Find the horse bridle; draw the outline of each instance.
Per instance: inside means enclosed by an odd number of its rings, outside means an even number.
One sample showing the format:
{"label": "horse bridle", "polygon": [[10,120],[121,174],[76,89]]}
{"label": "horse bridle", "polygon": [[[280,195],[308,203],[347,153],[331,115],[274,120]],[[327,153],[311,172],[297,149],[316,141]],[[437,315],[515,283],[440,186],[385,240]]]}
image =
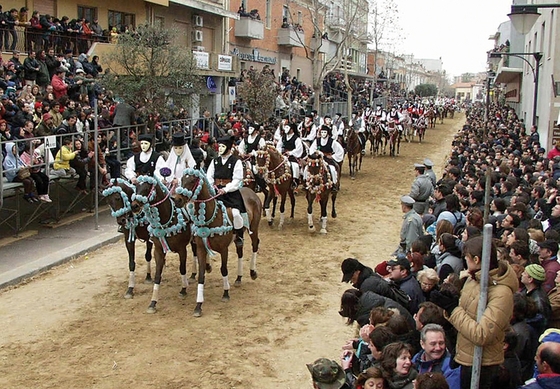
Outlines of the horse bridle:
{"label": "horse bridle", "polygon": [[[311,194],[315,194],[319,197],[325,188],[330,189],[333,185],[331,174],[329,170],[325,165],[324,159],[321,157],[316,159],[308,158],[307,166],[308,168],[307,172],[306,185],[307,189]],[[319,170],[317,174],[311,174],[308,167],[313,167],[315,166],[319,166]],[[317,186],[313,186],[313,184],[317,179],[322,183]],[[326,176],[326,183],[323,182],[323,177]]]}
{"label": "horse bridle", "polygon": [[258,163],[256,164],[257,172],[262,175],[267,183],[274,185],[281,183],[287,179],[291,174],[290,169],[285,168],[284,173],[280,177],[276,178],[276,171],[287,163],[286,159],[282,158],[282,162],[277,165],[274,169],[270,170],[269,167],[271,159],[268,148],[272,146],[267,146],[267,150],[257,150],[257,158],[264,156],[265,160],[264,166],[259,165]]}

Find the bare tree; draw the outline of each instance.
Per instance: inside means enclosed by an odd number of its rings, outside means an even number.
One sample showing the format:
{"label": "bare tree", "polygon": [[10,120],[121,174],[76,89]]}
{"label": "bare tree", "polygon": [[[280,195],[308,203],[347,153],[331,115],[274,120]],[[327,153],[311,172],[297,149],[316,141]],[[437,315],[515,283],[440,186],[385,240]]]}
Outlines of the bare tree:
{"label": "bare tree", "polygon": [[262,123],[266,121],[270,116],[274,109],[274,105],[277,94],[277,85],[272,74],[264,68],[263,71],[256,71],[254,70],[248,71],[247,76],[238,88],[238,95],[243,101],[252,118],[255,122]]}

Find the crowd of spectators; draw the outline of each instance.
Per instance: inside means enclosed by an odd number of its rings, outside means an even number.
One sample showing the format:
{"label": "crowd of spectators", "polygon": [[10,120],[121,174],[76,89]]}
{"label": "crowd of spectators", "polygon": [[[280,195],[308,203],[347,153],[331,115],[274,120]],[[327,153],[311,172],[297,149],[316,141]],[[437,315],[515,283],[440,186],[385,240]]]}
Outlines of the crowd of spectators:
{"label": "crowd of spectators", "polygon": [[[433,181],[428,172],[433,164],[428,160],[415,165],[417,178],[425,175],[434,186],[426,207],[416,207],[411,193],[402,197],[403,230],[412,242],[399,247],[394,258],[372,268],[353,258],[342,261],[343,282],[350,282],[353,287],[342,294],[340,315],[346,318],[349,325],[358,324],[359,336],[343,345],[340,362],[323,358],[308,366],[316,388],[469,388],[476,346],[482,347],[482,364],[479,388],[550,388],[560,386],[560,264],[557,257],[560,239],[560,143],[547,153],[540,141],[535,125],[528,130],[512,108],[492,105],[488,122],[483,108],[476,105],[467,110],[465,126],[455,135],[449,157],[442,176]],[[492,232],[489,266],[488,302],[481,319],[477,321],[482,260],[484,212],[486,205]],[[490,203],[485,205],[485,183],[488,176],[491,183]]]}

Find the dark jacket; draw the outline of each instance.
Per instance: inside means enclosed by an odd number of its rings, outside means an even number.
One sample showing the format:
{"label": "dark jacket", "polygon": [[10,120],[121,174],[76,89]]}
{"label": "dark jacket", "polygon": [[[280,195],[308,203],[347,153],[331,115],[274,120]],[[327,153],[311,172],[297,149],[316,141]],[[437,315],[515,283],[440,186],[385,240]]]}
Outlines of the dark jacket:
{"label": "dark jacket", "polygon": [[25,80],[36,81],[38,72],[38,70],[35,70],[40,67],[36,58],[32,59],[28,57],[24,61],[24,76]]}
{"label": "dark jacket", "polygon": [[410,313],[403,307],[393,300],[370,291],[366,291],[360,298],[355,320],[356,320],[361,328],[364,324],[369,324],[369,317],[372,309],[378,307],[393,308],[398,310],[400,314],[405,316],[410,324],[414,327],[414,320]]}
{"label": "dark jacket", "polygon": [[425,352],[422,350],[412,358],[412,363],[418,372],[420,374],[428,372],[439,373],[443,374],[450,388],[460,388],[460,366],[453,369],[450,365],[452,357],[447,350],[439,360],[423,361],[422,359]]}
{"label": "dark jacket", "polygon": [[560,374],[556,374],[552,375],[541,375],[537,376],[536,381],[531,383],[527,385],[522,386],[521,389],[560,389]]}
{"label": "dark jacket", "polygon": [[410,273],[408,276],[401,280],[396,283],[402,291],[404,291],[410,298],[410,313],[415,314],[418,312],[418,307],[420,303],[426,302],[421,288],[417,280]]}

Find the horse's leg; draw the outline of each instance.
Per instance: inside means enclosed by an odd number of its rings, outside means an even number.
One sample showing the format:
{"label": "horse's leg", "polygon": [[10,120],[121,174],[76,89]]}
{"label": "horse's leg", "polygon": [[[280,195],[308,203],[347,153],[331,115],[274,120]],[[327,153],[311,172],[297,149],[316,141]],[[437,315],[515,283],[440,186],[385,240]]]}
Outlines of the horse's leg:
{"label": "horse's leg", "polygon": [[250,230],[249,232],[251,240],[252,246],[252,255],[250,261],[250,277],[254,280],[258,277],[257,270],[257,257],[259,246],[260,241],[259,236],[259,231],[260,217],[256,217],[259,216],[254,214],[250,222]]}
{"label": "horse's leg", "polygon": [[283,193],[281,198],[280,209],[280,219],[279,221],[278,228],[280,231],[283,227],[285,218],[285,209],[286,197],[287,199],[286,193]]}
{"label": "horse's leg", "polygon": [[196,317],[200,317],[202,314],[202,305],[204,301],[204,290],[205,274],[207,266],[207,254],[206,249],[200,238],[197,238],[199,241],[197,245],[198,269],[199,269],[198,276],[197,295],[196,300],[196,304],[193,315]]}
{"label": "horse's leg", "polygon": [[363,156],[361,153],[358,158],[359,158],[358,172],[359,170],[360,172],[362,164]]}
{"label": "horse's leg", "polygon": [[[269,188],[268,192],[265,197],[264,206],[265,216],[267,220],[269,226],[272,226],[273,220],[273,213],[274,209],[271,210],[270,206],[273,199],[274,193],[274,192],[273,188]],[[274,196],[274,204],[273,206],[275,209],[276,205],[276,199]]]}
{"label": "horse's leg", "polygon": [[314,196],[308,192],[307,195],[307,200],[308,204],[307,209],[308,227],[308,231],[311,232],[315,232],[315,229],[313,219],[313,206]]}
{"label": "horse's leg", "polygon": [[153,288],[152,297],[147,313],[151,314],[156,312],[156,305],[158,301],[159,291],[162,276],[162,272],[165,265],[165,260],[166,260],[161,243],[157,242],[155,250],[156,272],[155,274]]}
{"label": "horse's leg", "polygon": [[128,234],[128,230],[125,230],[125,246],[126,246],[129,258],[129,278],[128,287],[126,292],[124,296],[125,299],[129,299],[133,298],[134,294],[135,280],[135,241],[129,242],[127,238]]}
{"label": "horse's leg", "polygon": [[188,281],[187,274],[187,246],[182,246],[177,252],[179,256],[180,264],[179,269],[181,276],[181,285],[182,283],[181,289],[179,293],[179,297],[185,298],[187,294]]}
{"label": "horse's leg", "polygon": [[396,154],[399,155],[400,151],[400,147],[401,139],[400,133],[397,137],[397,150]]}
{"label": "horse's leg", "polygon": [[150,240],[146,240],[146,248],[145,257],[147,268],[146,274],[145,283],[152,283],[151,268],[152,252],[153,244]]}
{"label": "horse's leg", "polygon": [[194,240],[191,240],[191,248],[193,256],[192,266],[191,270],[191,274],[189,279],[193,281],[196,279],[197,269],[198,264],[197,253],[197,246]]}
{"label": "horse's leg", "polygon": [[353,177],[352,160],[352,154],[350,153],[348,153],[348,158],[349,170],[349,174],[352,179]]}
{"label": "horse's leg", "polygon": [[291,209],[290,218],[292,219],[294,218],[295,210],[295,202],[296,202],[295,198],[294,191],[290,189],[288,189],[288,196],[290,197]]}
{"label": "horse's leg", "polygon": [[332,210],[331,216],[333,217],[331,218],[336,218],[337,216],[336,210],[335,208],[335,204],[338,192],[336,191],[331,191]]}
{"label": "horse's leg", "polygon": [[228,276],[228,270],[227,266],[228,260],[228,249],[226,246],[226,248],[221,251],[223,252],[220,252],[221,258],[221,272],[223,280],[223,292],[222,301],[226,302],[230,300],[229,292],[230,288],[230,286]]}
{"label": "horse's leg", "polygon": [[330,193],[331,192],[327,193],[323,193],[321,197],[320,203],[321,213],[321,226],[320,233],[322,234],[326,234],[327,232],[326,225],[327,227],[327,204]]}
{"label": "horse's leg", "polygon": [[236,280],[234,284],[236,286],[240,286],[241,284],[243,273],[243,265],[244,267],[243,258],[243,246],[236,246],[236,251],[238,258],[238,263],[237,276]]}

